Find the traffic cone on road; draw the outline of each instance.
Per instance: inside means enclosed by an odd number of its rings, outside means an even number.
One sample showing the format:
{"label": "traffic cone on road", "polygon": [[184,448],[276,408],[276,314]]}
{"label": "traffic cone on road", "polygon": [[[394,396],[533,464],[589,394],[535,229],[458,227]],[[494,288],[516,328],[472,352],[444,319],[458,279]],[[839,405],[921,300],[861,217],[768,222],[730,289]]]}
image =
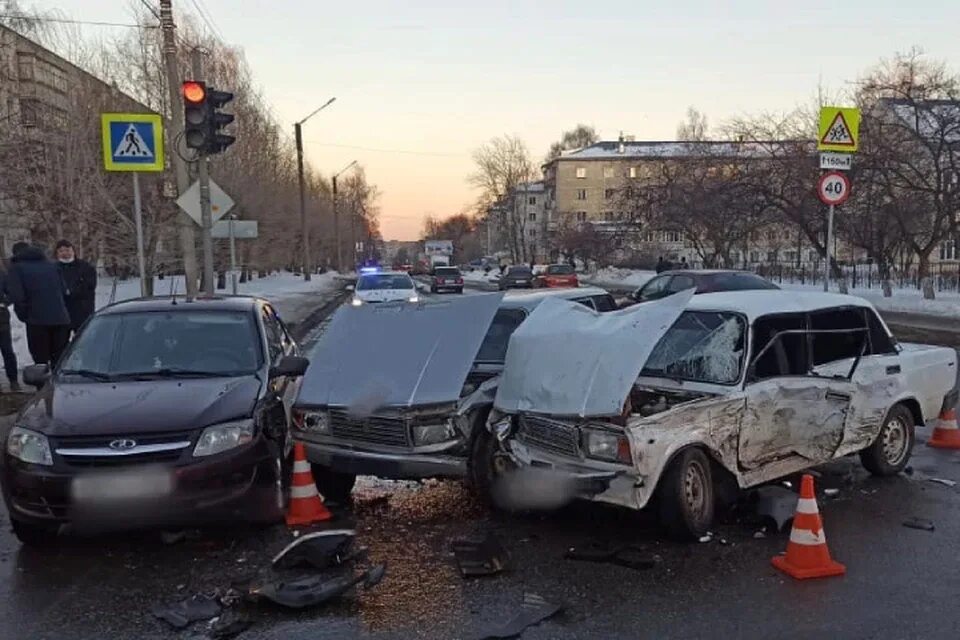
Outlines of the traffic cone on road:
{"label": "traffic cone on road", "polygon": [[826,577],[846,574],[846,569],[844,565],[832,560],[825,539],[814,491],[814,481],[811,475],[805,474],[802,478],[800,495],[787,549],[786,555],[772,557],[772,563],[775,567],[797,579]]}
{"label": "traffic cone on road", "polygon": [[324,505],[319,495],[311,470],[310,465],[307,461],[302,443],[296,443],[294,447],[294,459],[292,480],[290,490],[290,497],[286,522],[289,527],[306,525],[332,519],[333,515]]}
{"label": "traffic cone on road", "polygon": [[927,445],[931,447],[947,449],[960,449],[960,429],[958,426],[956,412],[952,407],[941,411],[937,424],[930,439],[928,440]]}

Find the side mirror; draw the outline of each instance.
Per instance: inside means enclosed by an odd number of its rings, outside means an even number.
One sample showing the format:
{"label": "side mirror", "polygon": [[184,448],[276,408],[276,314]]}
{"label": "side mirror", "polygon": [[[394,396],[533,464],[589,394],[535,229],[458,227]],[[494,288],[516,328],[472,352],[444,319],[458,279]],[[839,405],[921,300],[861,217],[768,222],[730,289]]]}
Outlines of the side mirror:
{"label": "side mirror", "polygon": [[48,365],[44,364],[33,364],[25,367],[23,371],[23,379],[25,384],[38,388],[42,387],[46,383],[50,376],[50,371]]}
{"label": "side mirror", "polygon": [[269,373],[269,378],[284,377],[298,377],[304,375],[309,365],[309,359],[299,356],[284,356],[276,366],[270,368]]}
{"label": "side mirror", "polygon": [[351,292],[355,290],[355,286],[352,284],[348,284],[345,288],[346,291]]}

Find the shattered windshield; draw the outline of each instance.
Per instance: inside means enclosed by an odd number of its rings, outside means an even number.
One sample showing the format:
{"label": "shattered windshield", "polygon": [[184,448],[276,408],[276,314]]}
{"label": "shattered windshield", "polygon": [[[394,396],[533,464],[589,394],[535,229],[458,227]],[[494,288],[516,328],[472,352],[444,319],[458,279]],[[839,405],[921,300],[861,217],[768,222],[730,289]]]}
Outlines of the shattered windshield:
{"label": "shattered windshield", "polygon": [[649,357],[640,375],[671,378],[718,384],[732,384],[739,381],[744,351],[744,323],[741,317],[733,313],[685,311],[660,340]]}

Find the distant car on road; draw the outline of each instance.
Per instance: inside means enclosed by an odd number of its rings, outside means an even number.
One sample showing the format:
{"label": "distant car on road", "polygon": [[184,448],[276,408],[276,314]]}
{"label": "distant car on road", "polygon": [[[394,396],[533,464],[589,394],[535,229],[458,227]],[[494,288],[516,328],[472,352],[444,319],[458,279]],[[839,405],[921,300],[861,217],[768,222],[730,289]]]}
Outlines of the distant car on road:
{"label": "distant car on road", "polygon": [[450,291],[463,294],[464,283],[462,275],[459,269],[455,267],[447,267],[437,266],[433,271],[430,277],[430,289],[432,293],[439,293],[445,291]]}
{"label": "distant car on road", "polygon": [[24,381],[42,387],[17,416],[4,439],[0,483],[15,535],[25,544],[51,543],[62,524],[84,525],[97,530],[157,526],[191,526],[234,519],[271,521],[282,517],[291,469],[288,412],[307,362],[268,301],[247,296],[208,299],[156,298],[121,302],[101,310],[88,321],[51,375],[42,364],[25,368]]}
{"label": "distant car on road", "polygon": [[628,295],[628,304],[656,300],[694,287],[697,294],[731,291],[756,290],[778,290],[779,286],[752,272],[733,270],[674,270],[664,272],[656,276]]}
{"label": "distant car on road", "polygon": [[513,265],[508,267],[504,274],[500,277],[498,286],[501,291],[514,288],[533,288],[535,276],[529,266],[523,265]]}
{"label": "distant car on road", "polygon": [[537,286],[549,288],[568,287],[576,287],[580,284],[577,275],[573,267],[568,264],[555,264],[547,266],[543,272],[537,276],[536,281]]}
{"label": "distant car on road", "polygon": [[351,302],[355,307],[367,303],[378,303],[400,301],[419,302],[419,295],[414,281],[408,273],[393,271],[386,272],[367,273],[360,276],[352,287],[354,295]]}

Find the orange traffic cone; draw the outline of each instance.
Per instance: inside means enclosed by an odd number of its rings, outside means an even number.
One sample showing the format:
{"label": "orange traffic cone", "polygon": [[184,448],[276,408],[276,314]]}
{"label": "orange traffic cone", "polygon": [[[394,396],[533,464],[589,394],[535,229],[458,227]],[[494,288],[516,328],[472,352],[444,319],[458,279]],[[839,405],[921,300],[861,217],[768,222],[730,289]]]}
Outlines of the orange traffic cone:
{"label": "orange traffic cone", "polygon": [[306,459],[304,448],[301,443],[296,443],[294,449],[294,462],[289,505],[286,520],[287,525],[291,527],[311,524],[332,519],[332,514],[324,505],[317,490],[310,466]]}
{"label": "orange traffic cone", "polygon": [[937,448],[950,449],[960,449],[960,428],[958,428],[957,418],[955,409],[951,408],[945,408],[940,414],[937,425],[934,429],[933,433],[926,445]]}
{"label": "orange traffic cone", "polygon": [[775,567],[797,579],[815,578],[842,575],[846,572],[845,566],[831,559],[826,543],[814,491],[814,481],[811,475],[805,474],[802,478],[801,489],[786,554],[772,558],[772,563]]}

